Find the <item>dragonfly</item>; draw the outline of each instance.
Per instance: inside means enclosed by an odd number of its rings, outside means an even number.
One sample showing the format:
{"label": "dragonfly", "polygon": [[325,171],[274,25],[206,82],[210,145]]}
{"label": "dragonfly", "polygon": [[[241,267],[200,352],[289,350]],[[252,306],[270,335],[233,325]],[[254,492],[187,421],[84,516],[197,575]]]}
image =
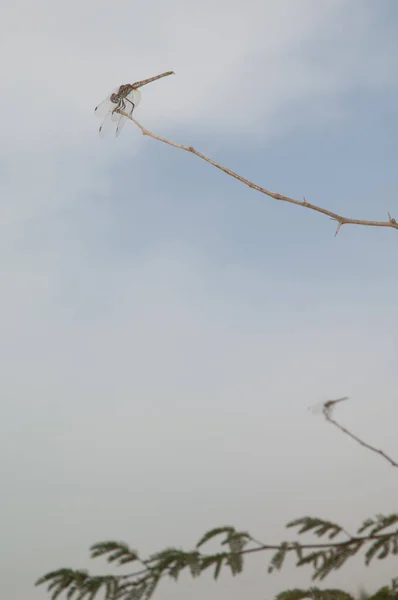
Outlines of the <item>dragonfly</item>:
{"label": "dragonfly", "polygon": [[331,412],[337,403],[348,400],[350,398],[346,396],[332,400],[328,400],[309,407],[309,410],[316,414],[322,413],[326,416],[331,416]]}
{"label": "dragonfly", "polygon": [[141,99],[140,88],[158,79],[174,74],[174,71],[168,71],[146,79],[130,84],[123,84],[113,90],[95,109],[95,114],[104,119],[102,124],[99,129],[99,133],[102,138],[111,129],[116,125],[116,137],[119,136],[128,118],[120,113],[121,110],[131,116],[134,110],[138,105]]}

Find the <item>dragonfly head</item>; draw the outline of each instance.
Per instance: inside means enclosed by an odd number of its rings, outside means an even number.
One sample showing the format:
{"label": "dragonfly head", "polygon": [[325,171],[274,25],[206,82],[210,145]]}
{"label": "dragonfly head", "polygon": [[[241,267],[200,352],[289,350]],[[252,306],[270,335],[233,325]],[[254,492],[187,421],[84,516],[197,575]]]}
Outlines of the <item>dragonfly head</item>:
{"label": "dragonfly head", "polygon": [[115,104],[118,104],[120,100],[120,97],[118,93],[113,93],[110,97],[110,101]]}

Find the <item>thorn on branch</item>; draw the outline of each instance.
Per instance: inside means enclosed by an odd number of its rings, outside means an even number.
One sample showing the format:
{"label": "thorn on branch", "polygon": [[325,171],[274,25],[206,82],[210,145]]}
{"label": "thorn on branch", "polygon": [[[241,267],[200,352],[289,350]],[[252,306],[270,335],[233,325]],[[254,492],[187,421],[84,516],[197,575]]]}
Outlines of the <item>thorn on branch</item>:
{"label": "thorn on branch", "polygon": [[345,221],[341,220],[339,221],[338,222],[338,223],[335,234],[334,233],[334,237],[336,237],[341,227],[344,223],[344,222]]}
{"label": "thorn on branch", "polygon": [[390,223],[396,225],[397,223],[396,219],[392,217],[391,216],[389,212],[388,211],[388,215],[389,221]]}

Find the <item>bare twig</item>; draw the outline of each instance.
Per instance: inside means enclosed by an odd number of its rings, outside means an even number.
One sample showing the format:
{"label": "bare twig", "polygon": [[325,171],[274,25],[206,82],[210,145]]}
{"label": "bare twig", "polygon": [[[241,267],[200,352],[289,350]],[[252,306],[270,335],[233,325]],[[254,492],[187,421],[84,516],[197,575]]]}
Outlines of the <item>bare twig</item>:
{"label": "bare twig", "polygon": [[294,204],[329,216],[333,221],[337,222],[336,236],[342,225],[349,224],[378,227],[389,227],[398,230],[398,222],[388,213],[388,221],[379,221],[348,218],[316,205],[309,203],[305,198],[301,201],[272,191],[262,187],[254,183],[208,157],[191,146],[186,146],[172,141],[155,134],[151,132],[129,114],[121,110],[117,111],[132,121],[141,130],[142,134],[169,145],[191,153],[195,155],[219,169],[228,175],[236,179],[249,187],[277,200]]}
{"label": "bare twig", "polygon": [[383,451],[380,449],[378,449],[364,441],[357,436],[341,425],[334,419],[332,417],[330,411],[324,410],[323,413],[327,421],[332,424],[345,434],[347,435],[362,446],[381,456],[386,460],[394,467],[398,468],[398,463],[395,461]]}

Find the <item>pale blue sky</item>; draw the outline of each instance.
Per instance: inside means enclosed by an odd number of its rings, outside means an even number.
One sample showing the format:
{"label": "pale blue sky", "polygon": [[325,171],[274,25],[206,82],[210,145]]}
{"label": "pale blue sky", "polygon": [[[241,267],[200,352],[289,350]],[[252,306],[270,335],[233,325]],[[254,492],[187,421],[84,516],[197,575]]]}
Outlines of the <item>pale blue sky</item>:
{"label": "pale blue sky", "polygon": [[[398,219],[397,143],[398,9],[395,1],[313,0],[166,2],[70,0],[67,4],[22,0],[3,9],[0,48],[7,59],[0,82],[3,144],[0,149],[0,259],[2,278],[0,364],[3,398],[0,421],[3,543],[0,552],[0,595],[8,600],[46,600],[46,589],[31,586],[45,572],[65,565],[102,572],[107,565],[88,560],[88,546],[104,539],[122,539],[146,554],[171,545],[191,548],[207,528],[231,523],[270,544],[289,537],[282,527],[289,519],[307,514],[334,519],[352,529],[367,515],[396,510],[397,478],[390,466],[356,446],[306,409],[310,404],[346,394],[351,398],[335,414],[345,425],[397,457],[396,426],[397,415],[396,230],[344,226],[334,239],[335,226],[327,217],[262,196],[195,157],[142,136],[128,123],[120,139],[99,139],[94,107],[117,85],[173,69],[177,74],[144,88],[137,118],[157,133],[194,147],[266,188],[310,201],[350,217],[385,220],[389,211]],[[258,556],[237,580],[225,574],[215,586],[210,577],[163,586],[154,598],[179,599],[271,598],[282,588],[309,585],[308,571],[290,566],[280,575],[266,575],[267,556]],[[325,585],[356,590],[361,582],[371,590],[397,574],[393,562],[386,561],[367,570],[359,560],[326,580]]]}

